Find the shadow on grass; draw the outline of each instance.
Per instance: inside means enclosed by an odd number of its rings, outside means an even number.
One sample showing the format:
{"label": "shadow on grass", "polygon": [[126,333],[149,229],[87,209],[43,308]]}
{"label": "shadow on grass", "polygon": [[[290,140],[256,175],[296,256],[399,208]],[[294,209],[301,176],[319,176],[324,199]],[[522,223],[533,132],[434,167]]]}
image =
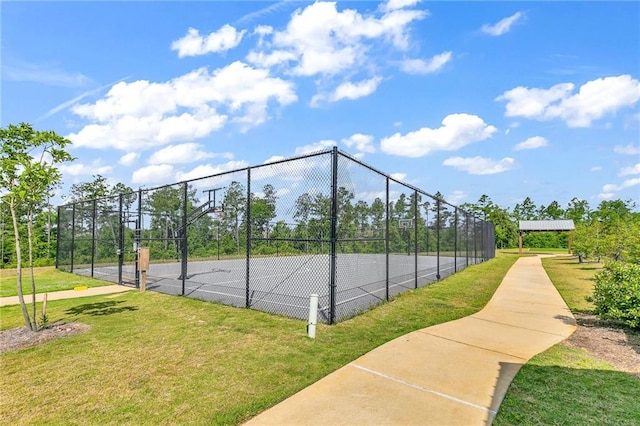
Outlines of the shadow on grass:
{"label": "shadow on grass", "polygon": [[102,316],[139,310],[134,306],[117,306],[125,301],[105,301],[107,302],[90,303],[77,306],[68,309],[64,312],[69,315],[81,315],[81,314],[93,316]]}
{"label": "shadow on grass", "polygon": [[594,369],[584,369],[554,366],[547,366],[528,364],[523,367],[513,381],[494,421],[493,425],[552,424],[560,424],[637,425],[640,418],[640,406],[637,402],[638,392],[640,388],[640,379],[624,372]]}
{"label": "shadow on grass", "polygon": [[604,268],[601,266],[584,266],[576,268],[578,269],[587,271],[596,270],[601,270]]}

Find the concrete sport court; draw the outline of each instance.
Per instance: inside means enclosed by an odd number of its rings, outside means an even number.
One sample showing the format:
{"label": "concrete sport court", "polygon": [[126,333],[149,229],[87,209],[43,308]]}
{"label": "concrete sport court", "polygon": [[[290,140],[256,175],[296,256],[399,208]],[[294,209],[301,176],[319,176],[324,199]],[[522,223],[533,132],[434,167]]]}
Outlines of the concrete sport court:
{"label": "concrete sport court", "polygon": [[[326,254],[311,255],[271,257],[251,257],[248,269],[246,258],[238,259],[190,261],[184,283],[184,295],[180,262],[164,263],[152,263],[147,273],[147,289],[168,294],[179,295],[241,307],[250,307],[254,309],[307,320],[309,311],[309,296],[317,293],[319,297],[318,319],[322,321],[329,321],[330,294],[330,256]],[[389,254],[389,288],[386,287],[386,256],[382,254],[336,254],[336,320],[350,317],[401,293],[427,284],[442,278],[461,270],[476,261],[473,257],[460,256],[454,257],[415,255]],[[103,266],[95,265],[93,273],[94,278],[118,282],[118,266]],[[123,284],[135,285],[135,267],[133,263],[122,265]],[[91,269],[74,268],[74,273],[91,276]],[[247,288],[247,271],[249,275]]]}

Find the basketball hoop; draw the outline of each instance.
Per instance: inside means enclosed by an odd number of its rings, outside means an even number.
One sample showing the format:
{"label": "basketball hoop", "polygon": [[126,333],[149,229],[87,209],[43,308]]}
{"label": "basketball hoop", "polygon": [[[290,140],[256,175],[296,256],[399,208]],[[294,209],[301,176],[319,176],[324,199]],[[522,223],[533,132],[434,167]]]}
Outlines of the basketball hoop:
{"label": "basketball hoop", "polygon": [[225,215],[224,216],[224,211],[223,209],[218,207],[214,207],[212,211],[213,214],[218,215],[220,219],[224,219]]}
{"label": "basketball hoop", "polygon": [[399,219],[398,226],[400,230],[406,230],[404,231],[411,229],[413,226],[413,219]]}

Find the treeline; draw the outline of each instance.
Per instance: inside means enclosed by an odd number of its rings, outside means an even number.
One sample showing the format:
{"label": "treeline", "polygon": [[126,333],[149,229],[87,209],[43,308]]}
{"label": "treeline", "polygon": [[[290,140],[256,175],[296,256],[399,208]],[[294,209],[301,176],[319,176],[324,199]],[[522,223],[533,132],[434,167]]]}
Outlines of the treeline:
{"label": "treeline", "polygon": [[637,205],[635,200],[603,200],[593,209],[586,200],[574,198],[563,208],[556,200],[547,205],[537,205],[529,196],[521,203],[516,204],[512,210],[495,205],[487,195],[482,195],[477,203],[465,203],[461,207],[486,218],[496,226],[496,244],[498,248],[518,247],[518,220],[557,220],[572,219],[577,229],[571,234],[564,232],[544,232],[526,233],[523,237],[523,246],[530,248],[568,248],[568,238],[572,237],[572,251],[588,259],[601,260],[624,260],[640,264],[640,212],[636,211]]}
{"label": "treeline", "polygon": [[[124,187],[107,188],[103,177],[97,176],[91,184],[73,185],[69,199],[74,204],[61,208],[60,249],[59,257],[64,264],[115,263],[119,247],[124,249],[125,261],[132,261],[136,241],[149,248],[153,259],[177,260],[181,255],[183,237],[186,231],[188,257],[243,256],[250,238],[252,255],[279,255],[309,253],[328,253],[332,224],[331,195],[320,192],[306,192],[294,198],[279,199],[272,184],[263,185],[259,193],[251,193],[248,207],[246,187],[236,180],[212,196],[211,189],[206,197],[198,198],[196,189],[190,186],[176,185],[138,192],[124,192],[122,196],[113,196]],[[353,192],[341,186],[336,193],[338,253],[385,253],[387,236],[391,253],[434,253],[439,250],[444,256],[482,256],[483,244],[482,221],[444,202],[438,193],[435,199],[412,192],[400,195],[388,206],[389,228],[387,234],[387,206],[379,197],[371,202],[356,200]],[[121,216],[125,227],[119,230]],[[95,199],[96,194],[108,196]]]}
{"label": "treeline", "polygon": [[[573,235],[572,248],[587,258],[640,259],[640,216],[633,201],[604,200],[593,210],[587,201],[574,198],[564,207],[555,200],[548,205],[538,205],[529,197],[511,209],[498,206],[485,194],[475,203],[465,203],[457,209],[445,203],[438,192],[433,199],[410,191],[389,204],[389,243],[391,253],[412,252],[417,244],[418,253],[435,253],[438,249],[438,236],[441,252],[466,256],[466,251],[482,250],[482,235],[474,227],[479,218],[494,224],[496,248],[518,247],[518,220],[572,219],[577,228]],[[143,192],[141,214],[137,211],[138,193],[123,184],[109,185],[104,177],[95,175],[93,181],[73,185],[64,201],[77,204],[74,220],[74,261],[78,263],[101,262],[116,262],[120,243],[131,260],[136,239],[150,248],[155,259],[175,259],[179,257],[185,194],[182,186],[175,185]],[[327,242],[331,231],[331,200],[328,194],[306,192],[294,199],[279,200],[274,186],[266,184],[259,194],[251,193],[250,222],[253,254],[260,255],[328,252]],[[189,257],[201,257],[242,255],[246,252],[247,234],[247,190],[240,182],[232,182],[218,196],[215,213],[211,199],[200,199],[192,186],[187,189],[187,220],[196,219],[186,227]],[[385,248],[387,206],[381,198],[371,201],[357,200],[352,192],[341,186],[337,194],[338,223],[337,228],[341,252],[383,253]],[[35,211],[33,229],[34,265],[50,265],[55,262],[58,231],[63,235],[61,258],[71,251],[69,217],[61,218],[62,228],[58,230],[56,210],[50,205]],[[569,233],[542,232],[524,234],[524,248],[567,248]],[[0,225],[2,229],[2,265],[7,268],[15,263],[13,234],[5,204],[0,207]],[[120,240],[120,214],[125,218],[122,244]],[[287,217],[278,216],[278,206],[286,205]],[[409,229],[401,228],[400,222],[410,225]]]}

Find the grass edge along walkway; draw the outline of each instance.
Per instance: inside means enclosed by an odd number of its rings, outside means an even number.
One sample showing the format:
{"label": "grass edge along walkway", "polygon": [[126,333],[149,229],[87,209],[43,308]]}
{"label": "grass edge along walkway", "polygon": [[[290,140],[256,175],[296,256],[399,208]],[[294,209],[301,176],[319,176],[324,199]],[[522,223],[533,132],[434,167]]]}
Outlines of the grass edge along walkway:
{"label": "grass edge along walkway", "polygon": [[[640,393],[640,380],[630,374],[622,372],[580,348],[571,347],[565,343],[560,343],[532,358],[520,371],[511,384],[494,422],[496,426],[511,425],[596,424],[601,425],[638,425],[640,417],[640,406],[637,402],[637,397]],[[591,293],[591,286],[586,282],[598,268],[592,265],[579,265],[575,258],[564,256],[543,260],[543,266],[572,312],[589,312],[592,307],[583,297]]]}
{"label": "grass edge along walkway", "polygon": [[[4,375],[0,376],[0,398],[3,402],[0,423],[51,424],[82,422],[93,424],[157,424],[169,419],[180,424],[238,424],[283,400],[383,343],[416,330],[473,314],[484,307],[518,256],[500,254],[496,259],[470,267],[440,282],[407,293],[366,313],[332,326],[319,325],[315,341],[305,337],[305,322],[243,309],[234,308],[183,298],[152,293],[129,292],[113,297],[95,297],[51,302],[48,307],[50,319],[88,323],[93,329],[83,334],[54,341],[35,347],[0,355]],[[19,307],[0,308],[1,325],[3,329],[22,325]]]}
{"label": "grass edge along walkway", "polygon": [[[59,270],[52,266],[46,267],[38,267],[34,268],[34,277],[36,288],[36,294],[48,293],[57,291],[72,290],[76,287],[85,286],[89,288],[112,285],[115,283],[95,279]],[[0,269],[0,297],[6,297],[17,296],[17,285],[16,270],[15,269]],[[22,268],[23,295],[27,296],[31,296],[31,285],[29,268]],[[29,303],[32,298],[29,297]]]}

